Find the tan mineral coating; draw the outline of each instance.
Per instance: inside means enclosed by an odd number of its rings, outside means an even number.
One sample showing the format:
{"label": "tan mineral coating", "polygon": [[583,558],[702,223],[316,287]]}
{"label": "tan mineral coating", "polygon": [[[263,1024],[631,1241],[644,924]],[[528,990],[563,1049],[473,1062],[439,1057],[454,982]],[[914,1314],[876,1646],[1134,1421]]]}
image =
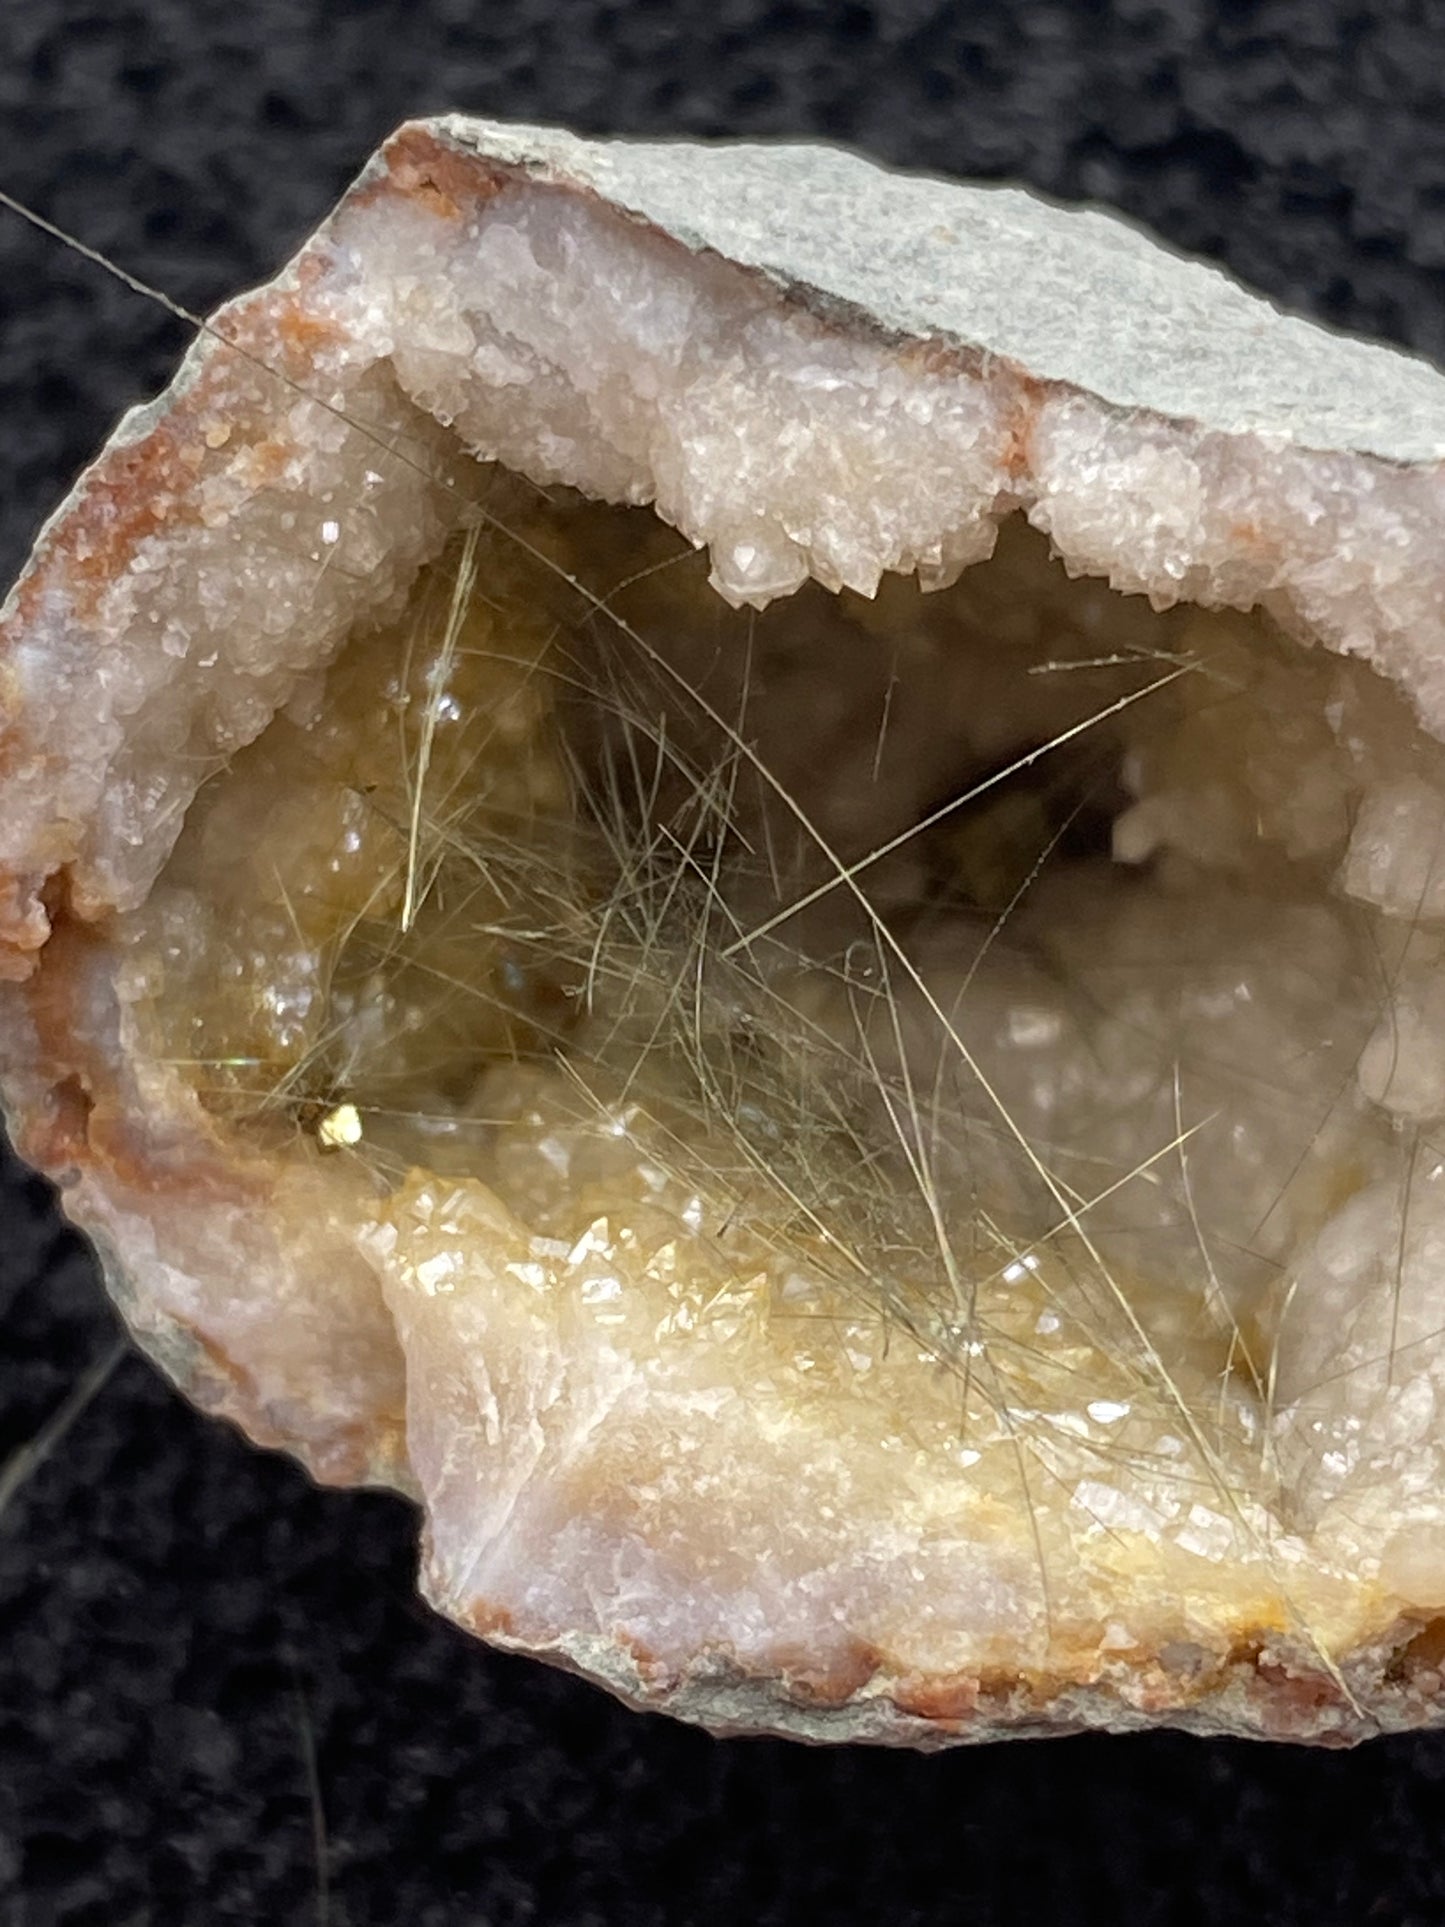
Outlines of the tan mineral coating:
{"label": "tan mineral coating", "polygon": [[[483,1187],[412,1175],[386,1210],[346,1158],[270,1161],[200,1104],[181,1073],[140,1052],[118,930],[147,904],[198,787],[282,711],[309,717],[326,667],[356,624],[392,620],[455,524],[468,448],[526,476],[657,510],[712,557],[714,585],[732,602],[762,607],[807,577],[871,596],[885,570],[943,585],[990,552],[999,515],[1019,506],[1073,569],[1154,598],[1262,608],[1287,632],[1378,665],[1436,727],[1445,713],[1441,452],[1445,383],[1419,364],[1280,321],[1224,283],[1092,215],[1093,294],[1111,257],[1142,263],[1150,316],[1180,316],[1181,352],[1161,351],[1134,401],[1096,352],[1118,310],[1095,311],[1058,336],[982,335],[825,280],[734,231],[734,257],[669,212],[668,154],[577,147],[565,136],[449,122],[403,128],[277,283],[222,310],[163,401],[130,417],[47,529],[0,622],[0,1069],[17,1146],[65,1186],[70,1213],[95,1239],[132,1330],[193,1397],[336,1482],[373,1480],[421,1494],[430,1514],[423,1580],[434,1603],[489,1639],[577,1670],[629,1700],[724,1730],[934,1746],[1007,1734],[1156,1724],[1337,1743],[1437,1718],[1445,1593],[1445,1503],[1417,1479],[1398,1545],[1359,1544],[1337,1525],[1323,1551],[1259,1516],[1210,1514],[1224,1541],[1209,1557],[1166,1544],[1135,1522],[1059,1524],[1060,1589],[1041,1594],[1026,1525],[924,1450],[903,1466],[870,1418],[843,1425],[853,1393],[753,1407],[735,1391],[779,1366],[764,1325],[698,1370],[579,1338],[506,1270],[533,1262],[535,1241]],[[523,323],[499,312],[489,341],[450,304],[464,254],[495,206],[529,196],[559,233],[536,337],[561,370],[567,327],[593,326],[583,430],[562,431],[564,381],[506,362]],[[740,206],[757,229],[773,167],[792,192],[782,229],[843,206],[877,180],[886,229],[903,248],[915,187],[843,156],[739,153]],[[1259,337],[1259,360],[1220,418],[1190,417],[1209,397],[1187,373],[1217,297],[1234,349]],[[920,183],[933,247],[942,197],[965,235],[978,224],[1026,234],[1033,204]],[[439,1223],[485,1221],[470,1271],[448,1295],[410,1285]],[[713,357],[712,399],[669,400],[665,373],[684,333]],[[616,303],[568,280],[577,233],[616,248]],[[796,463],[780,462],[771,417],[822,392]],[[653,301],[674,313],[665,353],[631,321]],[[700,1412],[701,1471],[678,1465],[670,1446]],[[1261,366],[1301,392],[1271,415],[1255,380]],[[832,1518],[832,1557],[820,1564],[806,1536]],[[414,1220],[416,1245],[388,1268],[397,1225]],[[247,571],[263,556],[269,592],[246,602]],[[721,149],[697,162],[715,183],[730,167]],[[1070,334],[1091,381],[1068,377]],[[1039,234],[1079,232],[1046,209]],[[1412,427],[1390,440],[1390,397]]]}

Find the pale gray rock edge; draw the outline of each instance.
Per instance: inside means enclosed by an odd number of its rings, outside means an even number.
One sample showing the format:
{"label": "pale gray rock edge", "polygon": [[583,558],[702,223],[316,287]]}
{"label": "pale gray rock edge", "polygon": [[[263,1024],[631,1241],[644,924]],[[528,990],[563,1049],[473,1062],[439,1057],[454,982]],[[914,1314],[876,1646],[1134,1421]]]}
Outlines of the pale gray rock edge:
{"label": "pale gray rock edge", "polygon": [[1287,315],[1216,268],[1177,254],[1112,213],[1059,206],[1026,189],[972,185],[890,170],[849,151],[822,145],[587,141],[562,130],[449,116],[429,124],[439,138],[543,180],[585,186],[685,243],[762,272],[783,287],[811,289],[899,336],[949,341],[1012,361],[1036,378],[1084,390],[1114,406],[1316,449],[1349,450],[1399,464],[1445,458],[1445,377],[1428,362]]}

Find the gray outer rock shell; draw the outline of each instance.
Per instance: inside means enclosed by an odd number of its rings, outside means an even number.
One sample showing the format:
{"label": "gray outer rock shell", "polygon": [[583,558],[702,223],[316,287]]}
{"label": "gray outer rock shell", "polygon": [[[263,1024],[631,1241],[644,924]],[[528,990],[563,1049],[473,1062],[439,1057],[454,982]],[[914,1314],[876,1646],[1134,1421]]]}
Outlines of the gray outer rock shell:
{"label": "gray outer rock shell", "polygon": [[427,124],[440,139],[543,180],[586,187],[686,244],[762,272],[784,288],[806,289],[898,336],[953,342],[1014,363],[1037,379],[1081,389],[1114,406],[1320,450],[1347,450],[1397,463],[1429,463],[1445,458],[1445,377],[1428,362],[1284,314],[1216,269],[1170,251],[1114,214],[1060,206],[1019,187],[972,186],[884,169],[855,153],[822,145],[586,141],[564,131],[451,116]]}

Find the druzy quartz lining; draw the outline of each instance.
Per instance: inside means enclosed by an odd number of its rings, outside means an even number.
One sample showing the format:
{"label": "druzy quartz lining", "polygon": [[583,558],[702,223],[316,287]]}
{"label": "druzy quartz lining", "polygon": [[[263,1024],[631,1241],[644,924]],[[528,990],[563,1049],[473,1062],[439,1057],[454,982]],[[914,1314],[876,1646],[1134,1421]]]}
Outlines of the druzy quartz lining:
{"label": "druzy quartz lining", "polygon": [[1148,1723],[1338,1739],[1433,1717],[1433,1623],[1445,1607],[1440,1388],[1443,1048],[1440,478],[1445,382],[1416,362],[1307,329],[1102,218],[886,174],[826,150],[587,148],[560,136],[450,122],[402,130],[281,280],[220,314],[167,398],[128,420],[47,533],[4,614],[0,854],[4,1091],[22,1147],[65,1182],[136,1334],[193,1395],[332,1479],[391,1482],[426,1507],[425,1591],[462,1623],[712,1726],[932,1744],[1039,1726]]}

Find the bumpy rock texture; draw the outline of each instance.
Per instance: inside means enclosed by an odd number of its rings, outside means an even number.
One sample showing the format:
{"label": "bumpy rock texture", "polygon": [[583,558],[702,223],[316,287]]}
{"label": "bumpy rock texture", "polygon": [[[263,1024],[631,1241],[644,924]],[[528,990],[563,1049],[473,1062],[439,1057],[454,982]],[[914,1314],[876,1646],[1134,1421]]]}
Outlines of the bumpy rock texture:
{"label": "bumpy rock texture", "polygon": [[562,135],[449,121],[403,129],[278,283],[223,310],[164,400],[130,417],[44,536],[0,628],[0,958],[5,1102],[22,1149],[63,1181],[135,1332],[193,1396],[334,1480],[392,1483],[426,1506],[426,1592],[461,1623],[713,1727],[938,1744],[1000,1732],[1149,1722],[1337,1740],[1433,1717],[1445,1645],[1444,1206],[1445,1018],[1445,565],[1440,562],[1445,381],[1424,365],[1290,321],[1103,217],[891,175],[829,150],[586,147]]}

